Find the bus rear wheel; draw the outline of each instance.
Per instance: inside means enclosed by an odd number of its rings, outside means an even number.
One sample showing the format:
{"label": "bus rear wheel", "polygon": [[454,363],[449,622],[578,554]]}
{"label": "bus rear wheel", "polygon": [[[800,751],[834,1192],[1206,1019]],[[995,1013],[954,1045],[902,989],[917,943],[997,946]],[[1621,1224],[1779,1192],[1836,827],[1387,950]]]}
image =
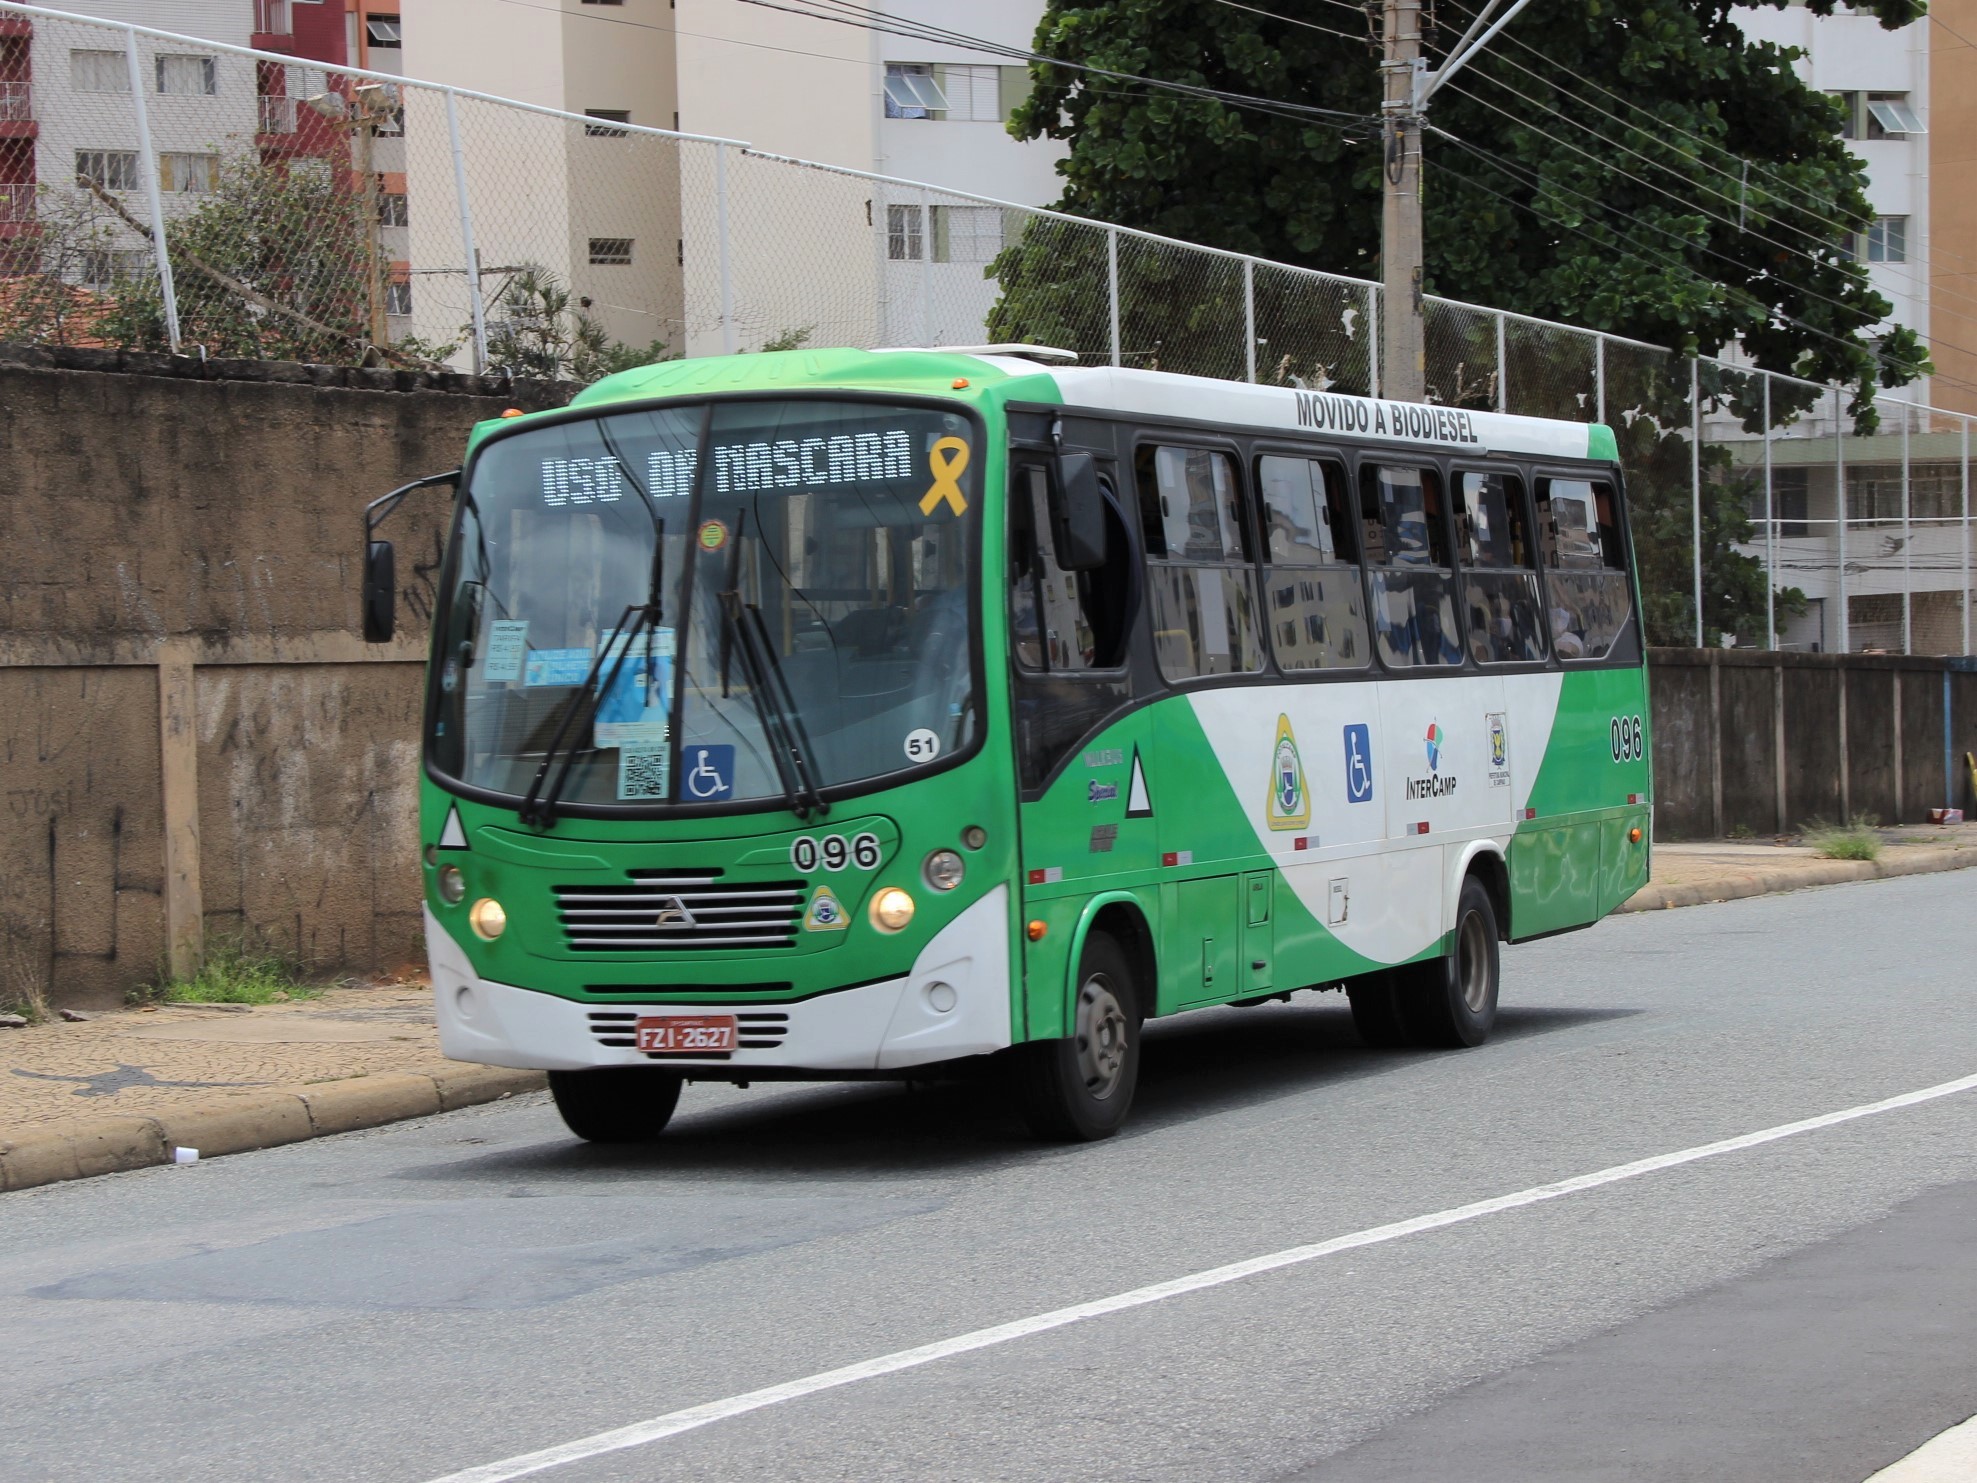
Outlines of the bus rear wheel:
{"label": "bus rear wheel", "polygon": [[572,1133],[586,1141],[617,1144],[649,1142],[657,1138],[670,1121],[680,1095],[683,1077],[678,1073],[647,1067],[612,1067],[589,1070],[548,1072],[550,1088],[560,1116]]}
{"label": "bus rear wheel", "polygon": [[1019,1048],[1015,1081],[1024,1118],[1038,1138],[1066,1142],[1092,1141],[1110,1136],[1124,1124],[1135,1092],[1140,1058],[1141,1005],[1130,959],[1111,936],[1094,932],[1087,938],[1080,965],[1071,1037],[1029,1043]]}
{"label": "bus rear wheel", "polygon": [[1483,1044],[1492,1029],[1498,1005],[1500,962],[1498,926],[1493,900],[1481,881],[1472,875],[1465,879],[1459,899],[1451,952],[1437,959],[1396,970],[1403,1016],[1415,1044],[1442,1047],[1471,1047]]}

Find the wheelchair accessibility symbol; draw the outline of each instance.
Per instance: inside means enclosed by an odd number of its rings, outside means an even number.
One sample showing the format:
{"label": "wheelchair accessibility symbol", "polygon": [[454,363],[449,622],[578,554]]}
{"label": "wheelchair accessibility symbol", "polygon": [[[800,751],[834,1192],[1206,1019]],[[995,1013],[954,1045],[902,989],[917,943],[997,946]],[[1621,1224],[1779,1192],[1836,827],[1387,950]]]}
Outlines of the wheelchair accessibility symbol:
{"label": "wheelchair accessibility symbol", "polygon": [[707,745],[687,744],[684,749],[684,789],[686,798],[692,801],[726,800],[732,797],[735,762],[735,748],[731,745]]}

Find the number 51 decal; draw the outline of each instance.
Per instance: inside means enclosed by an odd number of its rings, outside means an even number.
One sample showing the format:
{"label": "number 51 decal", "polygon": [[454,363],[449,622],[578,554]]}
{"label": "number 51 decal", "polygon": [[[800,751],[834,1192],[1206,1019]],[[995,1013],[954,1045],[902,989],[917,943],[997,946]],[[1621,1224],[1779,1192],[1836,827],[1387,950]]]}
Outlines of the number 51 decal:
{"label": "number 51 decal", "polygon": [[1610,741],[1612,759],[1616,764],[1644,759],[1644,740],[1642,719],[1638,714],[1631,717],[1619,716],[1612,718],[1610,725]]}

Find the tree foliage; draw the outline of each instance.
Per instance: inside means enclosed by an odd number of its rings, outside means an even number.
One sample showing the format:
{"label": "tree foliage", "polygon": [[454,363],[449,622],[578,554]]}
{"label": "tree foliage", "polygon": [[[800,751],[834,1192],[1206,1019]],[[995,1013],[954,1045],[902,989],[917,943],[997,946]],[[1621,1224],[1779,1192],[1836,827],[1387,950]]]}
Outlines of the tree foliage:
{"label": "tree foliage", "polygon": [[[1763,368],[1854,387],[1863,413],[1876,385],[1902,385],[1928,368],[1911,330],[1869,338],[1892,307],[1872,291],[1848,244],[1871,220],[1862,167],[1839,137],[1839,107],[1799,79],[1786,51],[1744,38],[1724,0],[1535,0],[1499,39],[1433,99],[1423,194],[1428,292],[1708,355],[1738,339]],[[1062,210],[1333,273],[1379,276],[1380,164],[1377,128],[1269,112],[1037,63],[1032,95],[1010,121],[1013,134],[1067,140]],[[1191,0],[1051,0],[1037,30],[1037,52],[1106,69],[1368,117],[1378,114],[1378,73],[1355,18],[1341,9],[1310,25],[1311,8],[1198,4]],[[1063,319],[1061,301],[1032,270],[1036,305],[1025,299],[1023,265],[1011,258],[1004,326]],[[1865,0],[1860,7],[1893,28],[1921,15],[1921,0]],[[1431,55],[1465,29],[1471,12],[1448,0]],[[1810,0],[1814,14],[1831,13],[1835,0]]]}

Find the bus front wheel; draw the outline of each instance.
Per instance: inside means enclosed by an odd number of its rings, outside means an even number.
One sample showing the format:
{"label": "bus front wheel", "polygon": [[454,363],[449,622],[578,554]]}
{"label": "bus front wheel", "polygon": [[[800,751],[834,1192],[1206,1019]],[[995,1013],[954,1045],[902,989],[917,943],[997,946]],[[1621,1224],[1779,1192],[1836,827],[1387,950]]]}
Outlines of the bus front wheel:
{"label": "bus front wheel", "polygon": [[561,1118],[572,1133],[588,1141],[602,1143],[637,1143],[655,1140],[669,1123],[680,1095],[683,1079],[679,1073],[636,1066],[548,1072],[549,1086]]}
{"label": "bus front wheel", "polygon": [[1465,879],[1459,899],[1453,943],[1448,955],[1396,971],[1403,1016],[1415,1042],[1424,1046],[1471,1047],[1482,1044],[1492,1029],[1498,1006],[1500,967],[1498,923],[1490,892],[1473,874]]}
{"label": "bus front wheel", "polygon": [[1021,1045],[1016,1068],[1018,1094],[1026,1122],[1038,1137],[1053,1141],[1092,1141],[1110,1136],[1124,1124],[1134,1095],[1140,1059],[1141,1017],[1131,961],[1113,937],[1095,932],[1087,938],[1080,965],[1071,1037]]}

